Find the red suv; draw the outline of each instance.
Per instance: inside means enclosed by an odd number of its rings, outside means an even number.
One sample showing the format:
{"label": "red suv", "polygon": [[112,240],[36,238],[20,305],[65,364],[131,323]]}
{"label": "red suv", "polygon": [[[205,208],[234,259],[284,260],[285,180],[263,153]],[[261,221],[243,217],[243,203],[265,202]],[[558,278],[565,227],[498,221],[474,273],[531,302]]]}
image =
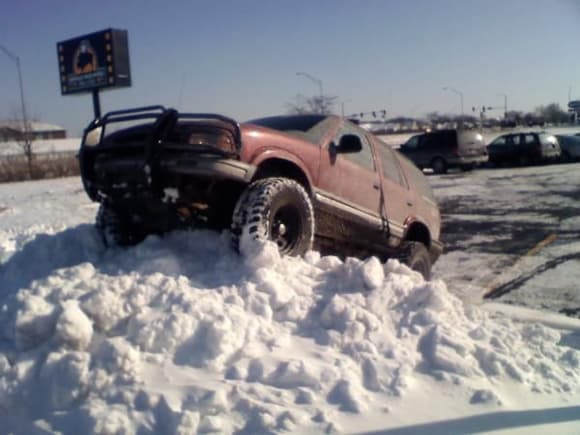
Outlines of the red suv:
{"label": "red suv", "polygon": [[108,243],[127,245],[138,243],[148,234],[158,234],[178,228],[204,227],[220,230],[230,227],[234,246],[237,250],[244,234],[252,238],[273,240],[284,254],[299,255],[314,247],[326,253],[363,256],[376,255],[382,259],[393,257],[401,259],[428,278],[432,264],[441,253],[439,211],[426,178],[411,162],[354,123],[337,116],[309,115],[280,116],[258,119],[241,124],[224,116],[212,114],[187,114],[157,106],[112,112],[93,121],[85,131],[79,155],[83,182],[89,197],[101,203],[96,223]]}

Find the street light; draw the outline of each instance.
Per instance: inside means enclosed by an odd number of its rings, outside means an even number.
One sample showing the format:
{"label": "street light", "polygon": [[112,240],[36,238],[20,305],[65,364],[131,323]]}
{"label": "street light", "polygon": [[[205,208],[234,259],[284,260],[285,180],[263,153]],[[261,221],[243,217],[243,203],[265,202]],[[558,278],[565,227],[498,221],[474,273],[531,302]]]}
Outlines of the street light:
{"label": "street light", "polygon": [[25,143],[24,148],[28,158],[29,157],[30,149],[29,137],[28,130],[28,123],[24,96],[22,76],[21,70],[20,61],[19,57],[15,55],[6,48],[0,44],[0,49],[12,60],[16,63],[17,70],[18,74],[20,94],[21,103],[21,107],[24,125],[24,137]]}
{"label": "street light", "polygon": [[507,111],[508,113],[507,104],[507,94],[499,93],[498,96],[503,96],[504,98],[504,119],[507,120]]}
{"label": "street light", "polygon": [[462,119],[464,116],[464,111],[463,94],[462,92],[452,87],[447,87],[449,86],[441,88],[445,91],[450,91],[458,95],[459,95],[460,99],[461,111]]}
{"label": "street light", "polygon": [[307,78],[318,85],[319,89],[319,93],[322,100],[323,94],[323,89],[322,80],[316,78],[308,73],[304,72],[297,72],[296,75],[299,76],[303,76]]}

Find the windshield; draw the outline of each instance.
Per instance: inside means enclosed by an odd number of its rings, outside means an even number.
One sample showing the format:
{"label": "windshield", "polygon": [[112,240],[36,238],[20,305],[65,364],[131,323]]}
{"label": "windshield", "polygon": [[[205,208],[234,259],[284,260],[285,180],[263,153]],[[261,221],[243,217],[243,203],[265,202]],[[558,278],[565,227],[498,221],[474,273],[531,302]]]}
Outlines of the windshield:
{"label": "windshield", "polygon": [[279,116],[255,119],[247,122],[249,123],[279,131],[307,140],[310,142],[319,144],[333,119],[322,115],[304,115],[302,116]]}

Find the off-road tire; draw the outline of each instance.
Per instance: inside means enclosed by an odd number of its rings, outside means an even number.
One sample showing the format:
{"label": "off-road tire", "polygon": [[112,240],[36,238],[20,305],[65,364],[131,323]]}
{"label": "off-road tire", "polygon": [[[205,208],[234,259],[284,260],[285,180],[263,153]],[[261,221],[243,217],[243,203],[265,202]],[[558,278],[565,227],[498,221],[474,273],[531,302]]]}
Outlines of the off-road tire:
{"label": "off-road tire", "polygon": [[431,162],[431,169],[432,167],[434,173],[437,174],[444,174],[447,172],[448,168],[447,162],[442,158],[440,157],[435,157]]}
{"label": "off-road tire", "polygon": [[97,213],[95,226],[102,238],[103,242],[107,247],[120,246],[129,246],[137,244],[145,238],[146,234],[136,226],[129,223],[127,218],[124,217],[108,205],[101,204]]}
{"label": "off-road tire", "polygon": [[311,201],[305,189],[296,181],[284,178],[266,178],[252,182],[242,194],[237,202],[232,219],[231,231],[233,247],[239,252],[241,240],[246,235],[256,240],[270,240],[276,243],[282,254],[297,256],[303,254],[312,247],[314,235],[314,213]]}
{"label": "off-road tire", "polygon": [[403,242],[399,255],[397,256],[399,260],[411,268],[411,269],[421,273],[425,280],[429,280],[431,276],[431,268],[432,264],[430,255],[425,245],[420,242],[413,241],[411,242]]}

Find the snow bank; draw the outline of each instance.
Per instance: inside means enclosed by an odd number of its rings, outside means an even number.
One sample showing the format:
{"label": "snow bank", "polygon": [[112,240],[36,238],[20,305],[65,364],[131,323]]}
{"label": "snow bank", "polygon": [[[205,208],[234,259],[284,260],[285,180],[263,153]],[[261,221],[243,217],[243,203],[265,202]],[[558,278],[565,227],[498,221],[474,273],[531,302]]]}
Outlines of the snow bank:
{"label": "snow bank", "polygon": [[231,252],[228,236],[208,232],[174,233],[162,239],[154,237],[129,250],[104,250],[90,225],[80,225],[51,236],[39,235],[4,261],[0,269],[0,418],[8,429],[20,433],[59,431],[66,433],[224,433],[316,432],[353,430],[342,423],[349,417],[381,414],[383,427],[393,426],[388,417],[433,385],[459,398],[465,407],[499,409],[511,400],[503,385],[516,384],[523,395],[550,395],[552,404],[578,397],[580,382],[580,352],[561,343],[560,332],[537,324],[523,324],[464,305],[440,281],[428,282],[396,261],[341,259],[309,252],[304,259],[279,257],[274,245],[255,245],[251,257],[242,258]]}

